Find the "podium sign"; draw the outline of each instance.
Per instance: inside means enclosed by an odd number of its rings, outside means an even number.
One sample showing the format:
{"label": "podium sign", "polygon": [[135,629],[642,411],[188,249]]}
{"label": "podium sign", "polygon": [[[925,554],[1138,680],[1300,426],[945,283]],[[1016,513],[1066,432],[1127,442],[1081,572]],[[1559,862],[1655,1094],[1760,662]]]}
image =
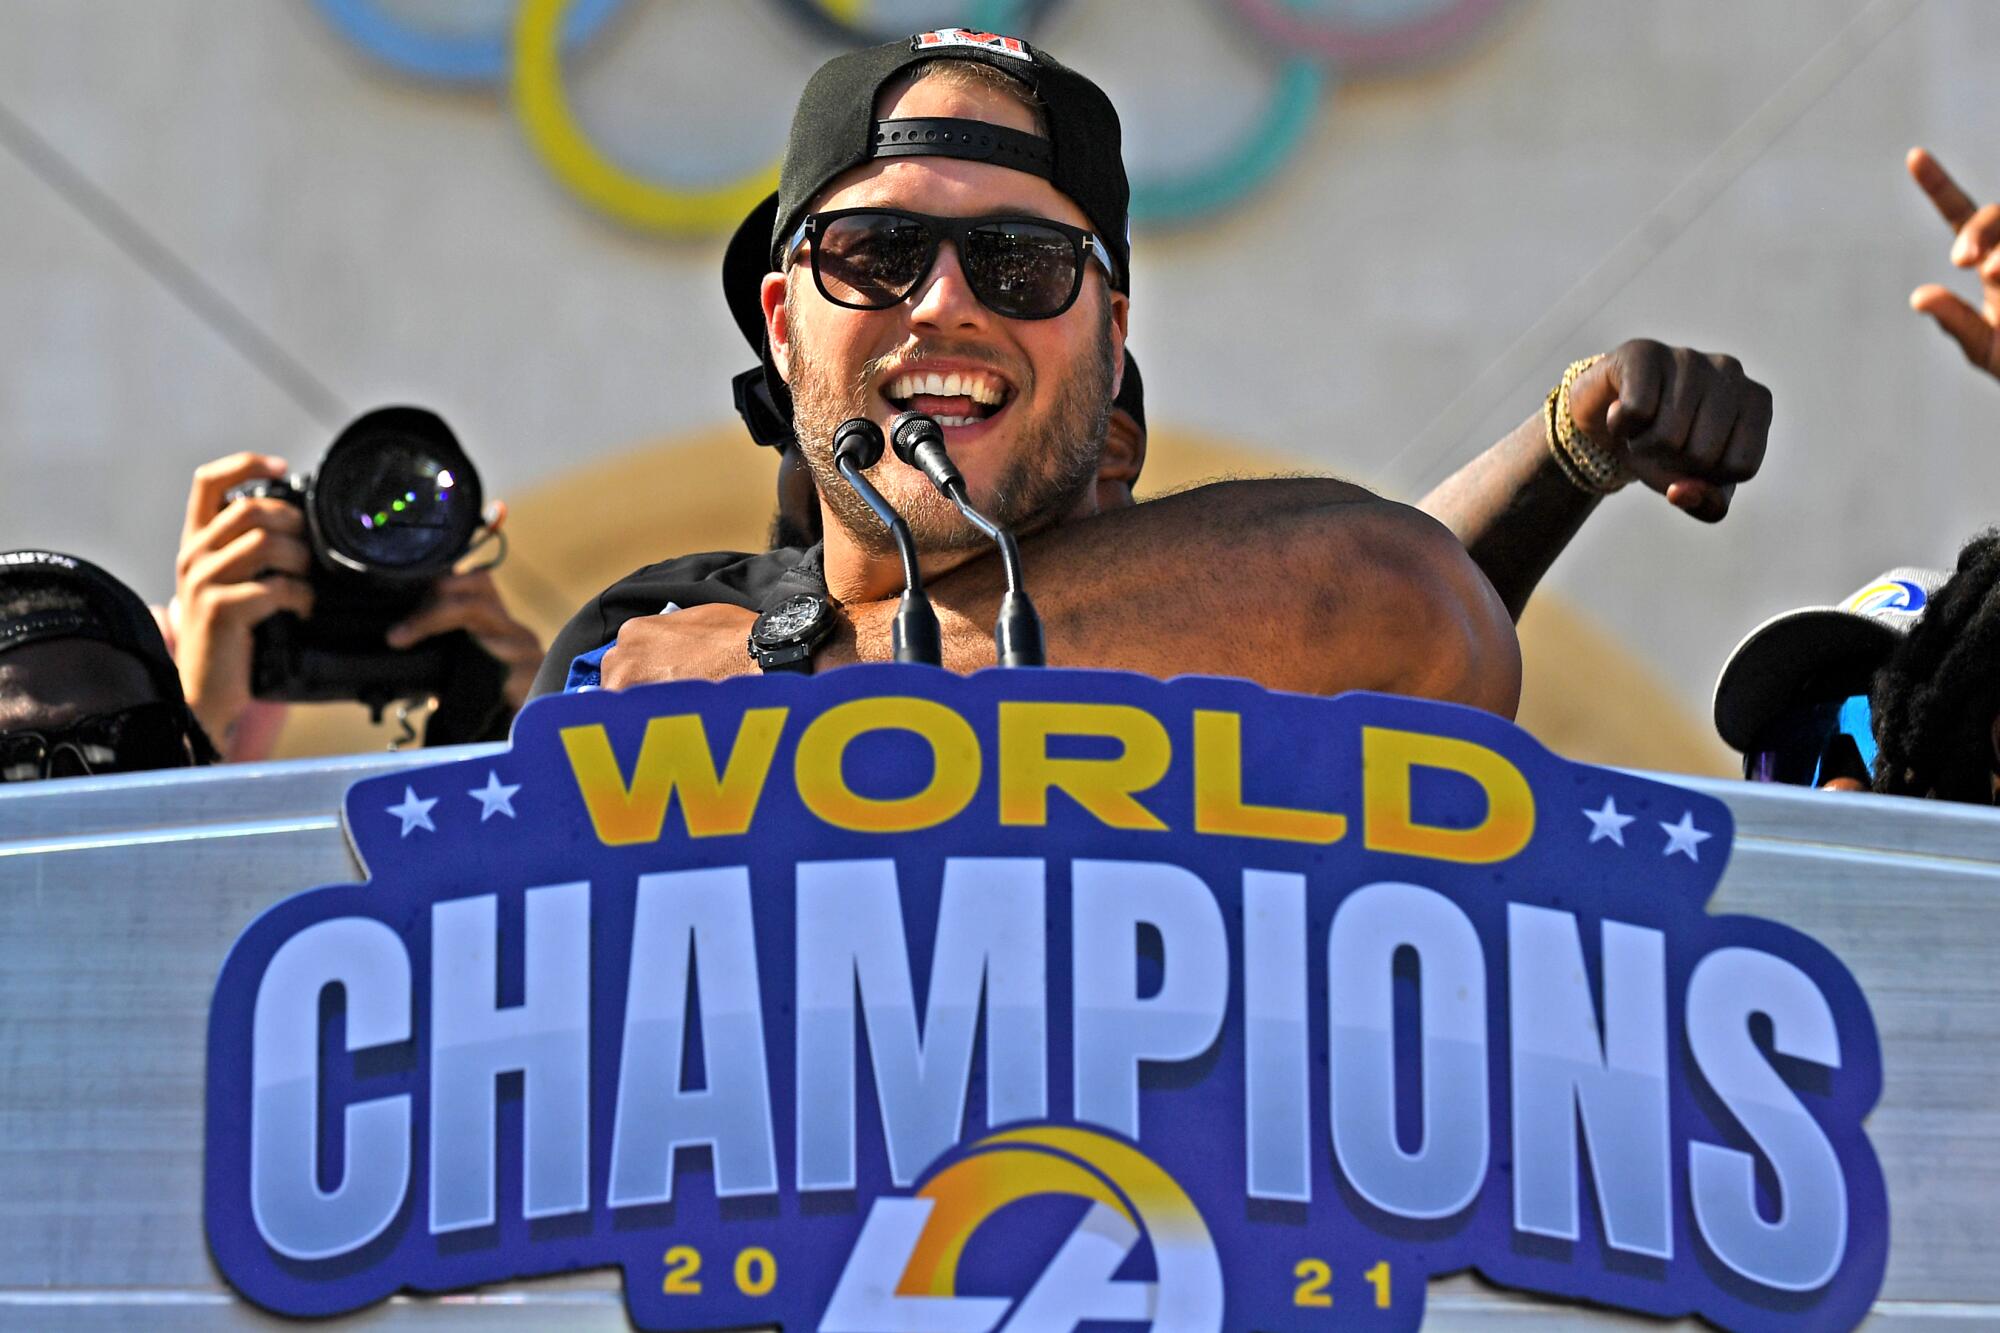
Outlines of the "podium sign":
{"label": "podium sign", "polygon": [[1430,1277],[1470,1268],[1509,1287],[1741,1329],[1852,1327],[1881,1286],[1889,1241],[1883,1177],[1862,1125],[1882,1086],[1876,1030],[1858,986],[1833,954],[1789,926],[1704,910],[1731,851],[1730,813],[1718,800],[1654,780],[1562,760],[1490,714],[1394,697],[1278,695],[1241,682],[1069,671],[944,672],[884,666],[546,699],[523,712],[505,753],[357,781],[343,814],[368,882],[309,890],[267,910],[238,939],[217,980],[209,1027],[205,1213],[211,1250],[228,1282],[259,1306],[301,1316],[355,1311],[400,1289],[434,1292],[594,1267],[621,1267],[631,1318],[644,1329],[954,1330],[1416,1328]]}

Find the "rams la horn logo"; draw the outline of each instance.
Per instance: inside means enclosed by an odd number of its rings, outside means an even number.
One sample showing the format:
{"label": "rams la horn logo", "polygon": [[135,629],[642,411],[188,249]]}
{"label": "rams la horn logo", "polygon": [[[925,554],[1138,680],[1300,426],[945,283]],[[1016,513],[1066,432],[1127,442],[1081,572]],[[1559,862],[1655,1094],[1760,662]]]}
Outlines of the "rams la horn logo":
{"label": "rams la horn logo", "polygon": [[1853,595],[1842,609],[1863,614],[1883,610],[1903,613],[1914,616],[1922,612],[1927,603],[1927,593],[1921,585],[1905,580],[1894,580],[1875,584]]}
{"label": "rams la horn logo", "polygon": [[[1084,1320],[1146,1323],[1153,1333],[1216,1333],[1222,1325],[1224,1295],[1221,1265],[1208,1228],[1187,1195],[1168,1173],[1128,1143],[1100,1132],[1041,1124],[994,1133],[947,1159],[912,1196],[875,1200],[819,1327],[820,1333],[886,1333],[889,1329],[928,1333],[1023,1333],[1072,1328]],[[1065,1240],[1019,1297],[959,1294],[960,1265],[969,1243],[986,1222],[1011,1204],[1045,1196],[1071,1196],[1089,1204]],[[1150,1244],[1154,1279],[1115,1277],[1141,1242]]]}

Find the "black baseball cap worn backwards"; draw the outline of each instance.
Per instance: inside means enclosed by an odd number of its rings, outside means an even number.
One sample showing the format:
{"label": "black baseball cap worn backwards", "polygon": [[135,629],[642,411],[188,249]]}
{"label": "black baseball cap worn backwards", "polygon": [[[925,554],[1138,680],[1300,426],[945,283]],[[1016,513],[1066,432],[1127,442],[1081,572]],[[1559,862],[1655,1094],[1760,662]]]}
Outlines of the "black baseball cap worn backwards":
{"label": "black baseball cap worn backwards", "polygon": [[[1095,83],[1018,38],[949,27],[836,57],[814,73],[800,97],[783,160],[767,272],[780,266],[782,248],[810,210],[813,198],[844,171],[880,157],[941,156],[989,162],[1043,177],[1080,207],[1117,263],[1115,282],[1123,291],[1129,270],[1129,187],[1122,160],[1120,122],[1110,100]],[[915,65],[945,58],[983,63],[1027,85],[1045,106],[1049,139],[982,122],[951,119],[875,120],[875,106],[882,87]]]}
{"label": "black baseball cap worn backwards", "polygon": [[74,595],[74,603],[0,616],[0,653],[42,641],[79,638],[96,640],[127,653],[142,663],[163,701],[184,702],[178,671],[150,610],[136,593],[100,567],[80,558],[57,552],[32,549],[0,552],[0,597],[28,582],[59,587]]}
{"label": "black baseball cap worn backwards", "polygon": [[[947,28],[834,57],[813,74],[799,100],[781,166],[779,190],[755,206],[730,241],[723,264],[724,290],[732,315],[752,347],[763,350],[764,332],[760,293],[763,276],[781,267],[784,246],[810,211],[813,199],[843,172],[881,157],[939,156],[988,161],[1045,178],[1080,207],[1117,265],[1114,286],[1129,291],[1129,185],[1122,159],[1120,122],[1110,100],[1095,83],[1018,38]],[[982,122],[940,118],[876,121],[875,104],[883,87],[915,65],[943,59],[969,60],[990,66],[1023,83],[1043,104],[1049,139]]]}

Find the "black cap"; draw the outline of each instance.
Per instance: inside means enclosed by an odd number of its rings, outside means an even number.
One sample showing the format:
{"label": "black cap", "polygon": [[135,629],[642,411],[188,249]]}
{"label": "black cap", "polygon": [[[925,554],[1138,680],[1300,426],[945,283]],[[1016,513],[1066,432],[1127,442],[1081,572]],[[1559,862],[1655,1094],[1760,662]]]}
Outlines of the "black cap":
{"label": "black cap", "polygon": [[762,353],[766,332],[761,293],[763,278],[774,269],[769,260],[770,236],[775,225],[779,196],[773,192],[756,205],[731,237],[723,258],[722,279],[725,298],[732,316],[751,348]]}
{"label": "black cap", "polygon": [[1946,572],[1901,566],[1883,573],[1836,605],[1800,608],[1771,617],[1751,631],[1731,652],[1718,679],[1713,702],[1713,716],[1718,735],[1739,752],[1749,753],[1773,721],[1812,688],[1865,691],[1871,678],[1920,619],[1931,597],[1948,580]]}
{"label": "black cap", "polygon": [[[1080,207],[1117,264],[1116,286],[1125,290],[1129,273],[1129,186],[1122,159],[1120,122],[1110,100],[1095,83],[1018,38],[947,28],[836,56],[813,74],[799,100],[781,168],[780,184],[765,257],[765,273],[778,268],[783,246],[811,209],[813,198],[844,171],[880,157],[921,155],[985,160],[1042,176]],[[912,66],[937,59],[963,59],[985,64],[1025,84],[1043,102],[1050,138],[1045,139],[981,122],[943,119],[876,122],[875,105],[882,87]]]}
{"label": "black cap", "polygon": [[761,201],[738,227],[725,250],[722,273],[724,295],[731,314],[749,345],[760,355],[760,365],[735,377],[732,383],[736,408],[756,444],[782,448],[790,446],[792,405],[789,389],[776,369],[767,344],[761,294],[763,278],[772,271],[768,257],[769,240],[780,196],[774,192]]}
{"label": "black cap", "polygon": [[[981,137],[1021,149],[1017,154],[986,157],[1046,177],[1084,210],[1120,269],[1120,287],[1129,285],[1128,186],[1119,149],[1120,131],[1115,109],[1094,83],[1014,38],[991,38],[991,46],[953,28],[839,56],[822,67],[808,84],[795,117],[781,173],[781,189],[756,204],[730,239],[723,262],[723,287],[730,312],[750,346],[762,352],[765,332],[760,292],[763,277],[779,268],[781,247],[810,209],[810,200],[840,172],[883,155],[982,156]],[[908,121],[880,128],[872,115],[880,87],[910,65],[943,58],[970,59],[998,68],[1029,85],[1044,102],[1053,139],[1044,140],[976,122]],[[945,123],[969,129],[939,130]]]}
{"label": "black cap", "polygon": [[176,703],[184,701],[179,674],[152,613],[135,592],[98,566],[66,554],[40,550],[0,551],[0,605],[5,604],[11,591],[25,583],[54,585],[74,594],[75,604],[0,614],[0,654],[34,642],[79,638],[92,639],[129,653],[143,664],[163,700]]}

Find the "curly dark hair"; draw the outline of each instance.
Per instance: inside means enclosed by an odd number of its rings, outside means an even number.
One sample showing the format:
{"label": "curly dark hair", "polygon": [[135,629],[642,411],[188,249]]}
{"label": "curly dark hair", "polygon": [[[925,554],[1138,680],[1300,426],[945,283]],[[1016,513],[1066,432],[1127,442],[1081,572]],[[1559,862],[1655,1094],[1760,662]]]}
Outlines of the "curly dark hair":
{"label": "curly dark hair", "polygon": [[2000,530],[1988,529],[1963,546],[1951,578],[1932,595],[1920,619],[1876,675],[1870,692],[1873,727],[1879,749],[1872,785],[1877,792],[1991,804],[1996,761],[1992,728],[2000,709]]}

